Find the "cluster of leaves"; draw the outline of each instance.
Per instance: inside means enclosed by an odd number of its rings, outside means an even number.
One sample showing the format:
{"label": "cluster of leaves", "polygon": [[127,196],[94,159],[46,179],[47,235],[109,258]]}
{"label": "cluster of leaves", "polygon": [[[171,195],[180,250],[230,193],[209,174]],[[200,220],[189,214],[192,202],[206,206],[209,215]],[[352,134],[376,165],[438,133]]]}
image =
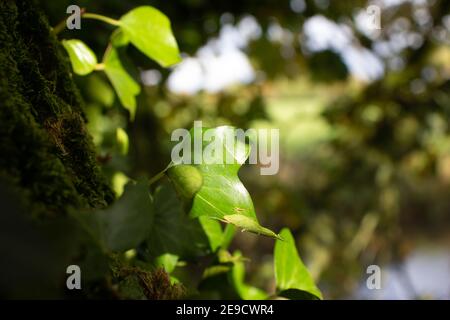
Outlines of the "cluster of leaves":
{"label": "cluster of leaves", "polygon": [[[283,229],[280,235],[260,225],[257,219],[250,196],[237,175],[240,166],[247,158],[249,148],[235,148],[235,150],[247,150],[241,157],[236,153],[232,154],[235,159],[240,159],[241,163],[229,164],[169,165],[165,171],[170,179],[160,184],[152,194],[148,180],[144,179],[128,183],[123,194],[111,207],[94,213],[90,212],[75,216],[93,238],[100,251],[107,254],[119,253],[125,255],[131,251],[134,264],[155,268],[162,267],[169,273],[173,273],[177,266],[184,266],[186,261],[193,261],[209,256],[215,257],[210,265],[205,268],[199,287],[200,289],[213,279],[224,277],[236,294],[243,299],[262,299],[270,297],[268,293],[248,285],[244,281],[245,275],[244,260],[238,250],[232,254],[226,250],[234,236],[236,227],[277,239],[274,254],[275,277],[277,285],[277,295],[289,298],[321,298],[321,294],[298,255],[294,239],[288,229]],[[226,135],[226,130],[234,130],[230,127],[220,127],[216,130]],[[178,282],[177,278],[172,276],[172,281]],[[220,220],[226,224],[224,230]]]}
{"label": "cluster of leaves", "polygon": [[122,104],[130,113],[131,119],[133,119],[136,111],[136,97],[140,91],[140,86],[128,72],[120,58],[120,49],[130,43],[148,57],[165,67],[172,65],[180,61],[180,57],[176,41],[171,31],[169,19],[157,9],[149,6],[142,6],[130,11],[118,20],[111,19],[98,15],[85,13],[84,16],[105,21],[117,27],[111,35],[110,43],[105,52],[101,63],[99,63],[95,54],[84,42],[78,39],[63,40],[62,44],[68,53],[75,73],[84,76],[96,70],[101,70],[105,72],[116,92]]}
{"label": "cluster of leaves", "polygon": [[[248,157],[251,147],[236,139],[231,150],[226,147],[225,139],[230,132],[234,137],[234,128],[225,126],[213,129],[215,138],[223,149],[220,156],[234,159],[234,164],[204,164],[188,165],[171,163],[162,173],[149,181],[145,179],[129,182],[120,198],[110,207],[104,210],[74,215],[93,240],[93,245],[104,255],[122,255],[128,264],[151,270],[162,267],[171,277],[173,283],[180,281],[172,274],[177,267],[186,266],[186,262],[197,261],[203,257],[215,257],[204,269],[198,288],[204,288],[214,279],[225,277],[227,285],[242,299],[263,299],[271,297],[268,293],[245,283],[245,272],[244,259],[239,251],[231,253],[227,250],[237,228],[276,239],[274,258],[275,279],[277,286],[276,295],[288,298],[323,298],[298,254],[294,239],[288,229],[283,229],[280,235],[260,225],[250,196],[238,176],[238,171]],[[93,14],[85,14],[85,17],[96,18],[110,23],[118,27],[112,34],[109,45],[100,64],[92,50],[79,39],[63,40],[63,44],[69,55],[75,73],[85,75],[97,70],[104,71],[112,84],[123,106],[128,109],[133,120],[136,107],[135,96],[141,91],[138,83],[127,73],[121,61],[119,49],[130,43],[164,67],[177,63],[180,59],[177,44],[171,30],[168,18],[155,8],[145,6],[132,10],[117,20]],[[121,129],[116,133],[125,150],[129,140],[126,132]],[[167,175],[168,180],[158,186],[152,194],[150,184]],[[205,128],[200,135],[205,147],[208,142],[203,137]]]}

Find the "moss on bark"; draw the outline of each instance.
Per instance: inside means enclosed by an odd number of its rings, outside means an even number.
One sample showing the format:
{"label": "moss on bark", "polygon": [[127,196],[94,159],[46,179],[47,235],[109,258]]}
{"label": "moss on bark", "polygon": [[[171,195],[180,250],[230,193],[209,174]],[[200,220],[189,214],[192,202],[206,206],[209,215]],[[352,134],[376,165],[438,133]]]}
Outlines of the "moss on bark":
{"label": "moss on bark", "polygon": [[67,58],[54,34],[52,33],[47,21],[34,2],[25,0],[1,0],[0,6],[0,179],[5,183],[19,190],[24,204],[34,216],[52,216],[64,214],[71,208],[94,208],[103,207],[113,200],[113,194],[103,177],[97,164],[93,145],[85,126],[86,120],[83,113],[83,102],[72,80]]}

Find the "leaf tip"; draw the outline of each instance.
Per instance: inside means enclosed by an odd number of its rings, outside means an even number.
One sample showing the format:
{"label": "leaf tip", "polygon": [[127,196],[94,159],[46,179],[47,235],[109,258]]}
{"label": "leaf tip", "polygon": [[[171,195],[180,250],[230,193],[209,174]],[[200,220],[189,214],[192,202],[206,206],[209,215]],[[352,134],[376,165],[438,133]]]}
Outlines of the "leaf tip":
{"label": "leaf tip", "polygon": [[277,240],[284,241],[286,240],[279,234],[275,234],[275,237]]}

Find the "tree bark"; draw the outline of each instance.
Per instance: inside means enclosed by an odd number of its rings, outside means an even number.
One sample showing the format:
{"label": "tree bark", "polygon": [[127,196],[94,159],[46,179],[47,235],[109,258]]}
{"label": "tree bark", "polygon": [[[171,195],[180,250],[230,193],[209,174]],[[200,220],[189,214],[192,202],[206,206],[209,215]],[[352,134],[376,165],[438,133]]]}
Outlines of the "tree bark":
{"label": "tree bark", "polygon": [[67,58],[62,51],[61,46],[49,26],[45,18],[32,1],[21,0],[15,1],[7,0],[0,2],[0,135],[1,158],[0,176],[4,183],[11,184],[22,191],[22,199],[34,215],[43,216],[65,214],[69,207],[103,207],[113,199],[113,194],[101,174],[98,166],[91,138],[86,130],[82,99],[72,80]]}
{"label": "tree bark", "polygon": [[[103,176],[97,164],[93,143],[86,129],[86,119],[83,113],[83,102],[71,76],[68,59],[36,3],[28,0],[1,0],[0,5],[0,208],[0,297],[40,298],[51,297],[60,297],[64,289],[66,268],[73,259],[75,241],[71,234],[70,213],[92,208],[101,208],[112,202],[114,195]],[[53,228],[47,229],[49,221]]]}

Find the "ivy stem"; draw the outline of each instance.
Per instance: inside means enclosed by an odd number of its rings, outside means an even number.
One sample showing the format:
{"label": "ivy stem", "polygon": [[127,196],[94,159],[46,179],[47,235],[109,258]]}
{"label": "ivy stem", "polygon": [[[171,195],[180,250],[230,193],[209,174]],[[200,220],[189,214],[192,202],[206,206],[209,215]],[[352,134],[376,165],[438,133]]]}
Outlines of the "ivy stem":
{"label": "ivy stem", "polygon": [[105,66],[104,63],[100,63],[96,64],[94,69],[98,71],[100,70],[104,70]]}
{"label": "ivy stem", "polygon": [[56,35],[60,33],[62,31],[63,31],[66,26],[66,20],[62,20],[62,21],[58,23],[54,28],[53,26],[53,33]]}
{"label": "ivy stem", "polygon": [[148,182],[149,186],[151,185],[163,177],[168,169],[173,166],[173,163],[170,163],[165,169],[158,173],[154,176],[151,178],[150,178]]}
{"label": "ivy stem", "polygon": [[[85,8],[81,8],[80,14],[82,18],[99,20],[115,26],[120,26],[120,21],[101,15],[93,13],[87,13]],[[54,34],[56,35],[58,34],[65,29],[67,19],[64,19],[56,25],[53,29]]]}
{"label": "ivy stem", "polygon": [[[55,27],[52,28],[55,35],[59,34],[61,32],[65,29],[68,17],[67,19],[64,19],[58,23]],[[86,10],[85,8],[81,8],[80,13],[81,17],[82,16],[85,14]]]}
{"label": "ivy stem", "polygon": [[120,21],[102,15],[91,13],[84,13],[83,15],[82,13],[82,18],[99,20],[115,26],[120,26]]}
{"label": "ivy stem", "polygon": [[160,179],[164,176],[167,169],[164,169],[164,170],[160,172],[151,178],[149,180],[148,184],[151,185]]}

